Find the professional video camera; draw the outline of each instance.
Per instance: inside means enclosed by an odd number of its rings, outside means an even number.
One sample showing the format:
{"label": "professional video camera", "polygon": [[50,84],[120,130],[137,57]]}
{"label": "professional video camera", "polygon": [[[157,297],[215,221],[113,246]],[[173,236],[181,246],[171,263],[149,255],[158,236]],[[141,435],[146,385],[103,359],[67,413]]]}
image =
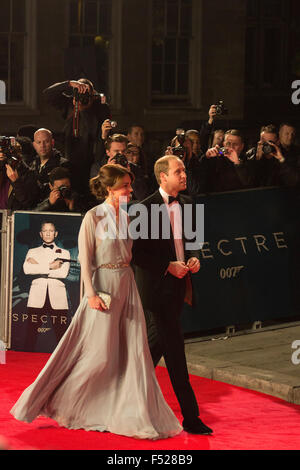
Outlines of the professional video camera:
{"label": "professional video camera", "polygon": [[179,144],[180,145],[174,146],[176,145],[172,145],[172,149],[173,155],[175,155],[181,159],[183,159],[186,155],[186,150],[184,146],[185,138],[185,133],[184,129],[178,128],[176,131],[176,137]]}
{"label": "professional video camera", "polygon": [[116,164],[118,164],[126,168],[127,168],[128,164],[128,160],[126,156],[120,153],[118,153],[110,160],[114,160]]}
{"label": "professional video camera", "polygon": [[225,101],[221,100],[216,105],[216,114],[219,115],[227,115],[228,113],[228,109],[224,107],[224,102]]}
{"label": "professional video camera", "polygon": [[0,136],[0,152],[6,157],[0,161],[0,169],[4,168],[6,164],[10,165],[14,171],[22,162],[22,149],[20,145],[16,140],[15,137]]}

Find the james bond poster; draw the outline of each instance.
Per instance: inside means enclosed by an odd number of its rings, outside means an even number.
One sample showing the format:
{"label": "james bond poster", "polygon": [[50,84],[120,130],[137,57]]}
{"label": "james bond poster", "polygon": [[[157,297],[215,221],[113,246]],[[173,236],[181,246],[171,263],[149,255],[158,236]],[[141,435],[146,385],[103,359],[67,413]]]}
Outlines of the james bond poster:
{"label": "james bond poster", "polygon": [[52,352],[69,325],[72,318],[80,301],[80,266],[77,260],[78,254],[77,238],[82,219],[81,215],[20,212],[14,213],[13,228],[12,301],[11,316],[11,349],[15,350],[45,352]]}

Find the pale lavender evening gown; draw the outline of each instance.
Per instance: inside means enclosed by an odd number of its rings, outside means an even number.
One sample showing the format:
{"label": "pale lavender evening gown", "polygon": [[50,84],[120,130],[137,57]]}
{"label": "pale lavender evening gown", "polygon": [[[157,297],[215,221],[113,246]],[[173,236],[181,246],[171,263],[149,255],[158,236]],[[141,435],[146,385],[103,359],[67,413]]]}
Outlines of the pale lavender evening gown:
{"label": "pale lavender evening gown", "polygon": [[[130,266],[132,241],[129,237],[120,237],[117,230],[115,239],[103,236],[108,226],[99,230],[100,224],[106,219],[109,224],[114,210],[106,202],[88,211],[84,218],[79,232],[79,256],[85,288],[85,294],[75,314],[69,327],[43,369],[35,380],[22,394],[11,411],[16,419],[30,422],[40,415],[51,417],[61,425],[70,429],[79,429],[105,431],[136,438],[159,439],[173,436],[181,432],[182,427],[165,401],[157,381],[148,345],[143,310],[135,282],[133,272]],[[98,291],[103,291],[111,294],[112,300],[110,309],[105,312],[91,309],[86,298]],[[113,265],[129,265],[111,269]],[[110,264],[109,268],[98,266]]]}

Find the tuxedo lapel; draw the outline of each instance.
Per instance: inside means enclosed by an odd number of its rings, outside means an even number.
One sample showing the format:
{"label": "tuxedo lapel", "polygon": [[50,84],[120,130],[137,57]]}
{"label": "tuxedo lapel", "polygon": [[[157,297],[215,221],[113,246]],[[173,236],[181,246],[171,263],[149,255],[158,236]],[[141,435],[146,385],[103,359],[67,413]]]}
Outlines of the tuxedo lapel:
{"label": "tuxedo lapel", "polygon": [[176,260],[176,253],[174,240],[173,231],[171,225],[171,224],[167,210],[165,206],[165,203],[161,194],[159,190],[158,190],[154,193],[153,197],[153,201],[152,199],[151,204],[159,204],[157,205],[162,206],[165,208],[165,212],[163,212],[163,216],[166,216],[168,221],[169,231],[170,236],[167,240],[163,239],[162,234],[162,227],[161,218],[160,220],[159,229],[159,233],[160,239],[163,243],[168,245],[170,252],[170,259],[172,259]]}

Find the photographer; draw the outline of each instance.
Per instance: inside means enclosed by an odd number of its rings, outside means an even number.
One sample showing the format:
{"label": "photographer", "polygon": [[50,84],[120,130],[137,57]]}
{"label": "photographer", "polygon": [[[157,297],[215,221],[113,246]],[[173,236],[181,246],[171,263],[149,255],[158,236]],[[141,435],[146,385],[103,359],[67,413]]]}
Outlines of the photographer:
{"label": "photographer", "polygon": [[221,192],[237,190],[249,188],[251,184],[251,177],[246,160],[246,156],[244,152],[244,146],[245,146],[243,137],[239,131],[232,128],[225,133],[224,143],[224,147],[222,148],[218,145],[207,150],[202,162],[206,169],[207,179],[206,192]]}
{"label": "photographer", "polygon": [[126,153],[128,144],[128,140],[126,136],[122,134],[113,134],[111,137],[110,135],[105,143],[106,153],[106,158],[100,163],[95,163],[92,167],[90,175],[90,178],[97,176],[101,166],[107,163],[114,164],[119,164],[129,169],[133,173],[135,178],[132,184],[133,192],[131,197],[135,200],[142,200],[150,194],[149,184],[148,179],[139,165],[138,165],[127,160]]}
{"label": "photographer", "polygon": [[193,152],[193,144],[191,140],[187,136],[183,129],[177,129],[176,136],[172,139],[171,144],[167,149],[165,153],[167,155],[175,155],[179,157],[183,162],[185,166],[187,178],[187,188],[185,192],[191,196],[195,196],[204,192],[205,190],[205,178],[206,180],[205,168],[199,160],[199,159]]}
{"label": "photographer", "polygon": [[13,138],[1,136],[0,139],[0,209],[19,210],[26,210],[30,209],[35,205],[39,195],[39,191],[34,172],[29,169],[23,161],[22,149],[19,143]]}
{"label": "photographer", "polygon": [[49,174],[52,169],[61,166],[68,167],[69,163],[54,146],[54,141],[52,133],[49,129],[41,128],[34,133],[34,137],[33,146],[36,152],[36,154],[30,167],[30,168],[35,174],[40,193],[39,200],[40,201],[47,197],[49,192]]}
{"label": "photographer", "polygon": [[291,187],[299,184],[300,162],[300,156],[292,160],[284,157],[276,126],[272,125],[262,126],[260,133],[260,139],[256,147],[250,149],[247,153],[248,164],[252,174],[252,184],[254,187],[267,186],[287,186]]}
{"label": "photographer", "polygon": [[90,169],[97,153],[97,146],[101,145],[100,138],[100,127],[103,122],[110,117],[110,111],[108,105],[102,102],[102,98],[100,94],[95,91],[92,82],[86,79],[82,78],[78,80],[74,80],[57,83],[44,90],[47,101],[62,112],[63,118],[67,121],[64,130],[65,157],[71,162],[71,173],[73,186],[79,193],[87,193]]}
{"label": "photographer", "polygon": [[65,212],[85,213],[85,212],[96,204],[94,200],[87,201],[86,196],[81,196],[72,190],[69,170],[62,167],[53,168],[49,175],[49,185],[50,191],[49,196],[35,207],[35,211]]}
{"label": "photographer", "polygon": [[220,101],[216,104],[211,105],[208,114],[209,118],[207,122],[203,123],[200,130],[200,144],[202,152],[205,153],[209,147],[213,147],[219,143],[215,141],[215,121],[217,117],[227,115],[229,111],[225,107],[223,101]]}

